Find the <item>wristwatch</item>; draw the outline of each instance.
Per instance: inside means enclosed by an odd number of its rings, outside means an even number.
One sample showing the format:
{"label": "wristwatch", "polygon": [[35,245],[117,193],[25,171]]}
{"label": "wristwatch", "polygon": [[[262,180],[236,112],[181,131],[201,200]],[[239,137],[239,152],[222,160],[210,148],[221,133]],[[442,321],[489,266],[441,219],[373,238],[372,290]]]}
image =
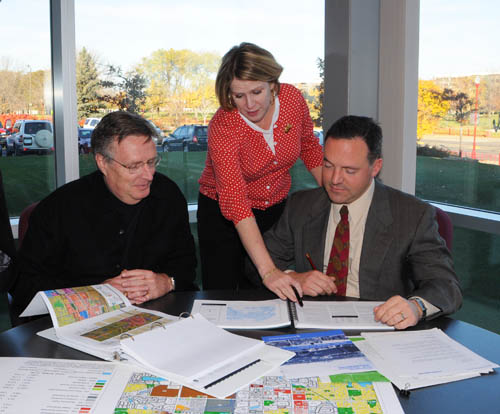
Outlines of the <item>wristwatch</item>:
{"label": "wristwatch", "polygon": [[176,285],[175,284],[175,278],[171,277],[170,276],[170,280],[172,284],[172,290],[175,290]]}
{"label": "wristwatch", "polygon": [[421,298],[417,297],[411,297],[410,300],[414,300],[420,308],[422,311],[422,315],[421,319],[426,319],[427,309],[424,303]]}

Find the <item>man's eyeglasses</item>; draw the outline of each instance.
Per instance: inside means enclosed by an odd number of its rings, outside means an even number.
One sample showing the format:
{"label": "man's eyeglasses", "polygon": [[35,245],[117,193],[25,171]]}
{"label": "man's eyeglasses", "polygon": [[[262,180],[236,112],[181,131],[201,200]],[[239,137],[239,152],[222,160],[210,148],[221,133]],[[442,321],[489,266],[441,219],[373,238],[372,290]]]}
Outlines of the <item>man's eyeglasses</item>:
{"label": "man's eyeglasses", "polygon": [[161,161],[161,157],[158,155],[150,160],[138,162],[128,165],[123,164],[110,156],[105,154],[103,154],[104,157],[115,162],[128,170],[130,174],[135,174],[140,172],[142,168],[146,165],[150,170],[154,169],[158,166]]}

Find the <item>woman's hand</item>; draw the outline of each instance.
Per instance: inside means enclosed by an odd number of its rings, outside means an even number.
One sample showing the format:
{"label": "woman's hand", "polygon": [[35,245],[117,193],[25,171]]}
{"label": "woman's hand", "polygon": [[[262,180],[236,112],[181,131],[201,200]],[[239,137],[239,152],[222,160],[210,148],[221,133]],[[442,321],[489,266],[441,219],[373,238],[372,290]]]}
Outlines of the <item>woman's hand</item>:
{"label": "woman's hand", "polygon": [[289,274],[285,273],[278,269],[275,269],[271,274],[263,279],[263,283],[267,288],[273,292],[283,300],[289,299],[294,302],[298,302],[298,299],[292,287],[293,286],[296,290],[299,296],[302,297],[303,293],[300,283],[290,276]]}

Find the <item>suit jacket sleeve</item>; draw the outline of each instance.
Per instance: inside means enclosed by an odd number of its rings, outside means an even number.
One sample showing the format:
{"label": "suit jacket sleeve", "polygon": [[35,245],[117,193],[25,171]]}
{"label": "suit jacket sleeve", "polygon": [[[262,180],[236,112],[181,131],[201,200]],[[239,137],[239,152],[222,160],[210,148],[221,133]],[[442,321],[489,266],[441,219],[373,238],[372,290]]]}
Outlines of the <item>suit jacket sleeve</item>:
{"label": "suit jacket sleeve", "polygon": [[452,257],[445,244],[439,235],[434,207],[427,205],[417,225],[415,234],[409,249],[407,258],[411,268],[411,274],[416,287],[410,296],[420,296],[439,308],[445,314],[454,313],[462,304],[462,295],[457,276],[454,270]]}

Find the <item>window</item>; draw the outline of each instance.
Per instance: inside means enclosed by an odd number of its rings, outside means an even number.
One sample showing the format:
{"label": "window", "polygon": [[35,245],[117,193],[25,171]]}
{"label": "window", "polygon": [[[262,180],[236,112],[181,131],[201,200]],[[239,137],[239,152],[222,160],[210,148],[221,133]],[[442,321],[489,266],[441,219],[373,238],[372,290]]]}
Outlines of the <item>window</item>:
{"label": "window", "polygon": [[[281,80],[299,85],[313,110],[318,94],[316,87],[320,80],[317,58],[323,58],[324,20],[324,0],[305,2],[299,0],[267,2],[260,0],[251,4],[218,0],[207,2],[196,0],[169,2],[145,1],[139,2],[75,0],[77,69],[77,94],[80,122],[87,117],[101,117],[111,110],[133,108],[160,128],[163,136],[157,143],[159,152],[165,151],[158,170],[176,181],[190,203],[198,203],[198,180],[204,167],[206,155],[206,127],[201,135],[192,125],[207,125],[218,106],[214,91],[214,82],[221,56],[233,46],[243,41],[249,41],[258,44],[272,52],[285,69]],[[300,160],[292,172],[294,189],[317,185]],[[95,168],[90,154],[80,154],[80,174],[85,173]],[[142,30],[133,30],[134,34],[123,41],[123,36],[110,34],[126,33],[137,26],[137,18],[140,14]],[[307,25],[307,31],[296,30]],[[99,86],[99,82],[106,82],[106,87]],[[223,21],[223,25],[213,23]]]}
{"label": "window", "polygon": [[[418,140],[416,175],[416,195],[425,199],[469,208],[477,223],[485,219],[480,217],[486,215],[481,210],[500,214],[500,132],[498,128],[500,109],[500,65],[495,55],[491,52],[489,39],[497,38],[500,33],[495,17],[500,11],[500,4],[484,0],[478,0],[474,2],[441,0],[437,1],[421,0],[420,39]],[[496,228],[494,222],[488,232],[462,227],[459,223],[466,220],[459,215],[454,227],[453,257],[464,295],[464,306],[454,317],[470,322],[500,333],[498,304],[500,300],[499,276],[500,257],[499,214],[487,214],[491,217],[498,217]]]}
{"label": "window", "polygon": [[[500,10],[500,5],[491,1],[479,0],[475,2],[441,0],[437,1],[422,0],[421,4],[418,139],[416,194],[420,197],[440,202],[496,212],[500,212],[500,132],[498,128],[500,109],[500,65],[491,52],[487,39],[496,38],[500,31],[494,17]],[[470,58],[464,59],[465,50]]]}
{"label": "window", "polygon": [[7,135],[1,141],[1,150],[0,167],[3,177],[8,209],[10,216],[19,216],[22,210],[32,203],[40,200],[55,189],[55,159],[53,149],[52,114],[50,20],[49,1],[25,0],[0,2],[0,14],[3,18],[0,28],[0,38],[4,40],[0,52],[0,122],[6,127]]}

